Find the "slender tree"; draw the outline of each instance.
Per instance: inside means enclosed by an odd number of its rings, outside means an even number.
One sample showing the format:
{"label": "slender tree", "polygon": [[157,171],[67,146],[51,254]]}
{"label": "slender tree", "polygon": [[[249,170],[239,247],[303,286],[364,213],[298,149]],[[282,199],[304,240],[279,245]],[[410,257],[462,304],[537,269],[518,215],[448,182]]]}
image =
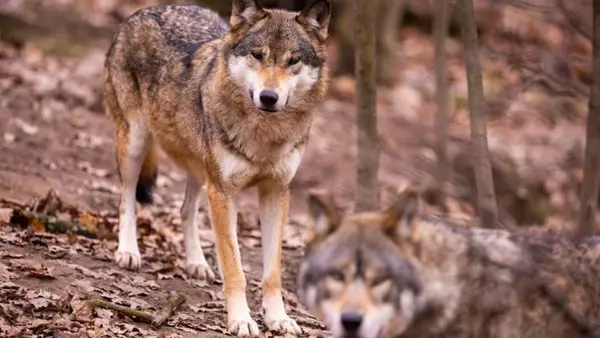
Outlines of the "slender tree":
{"label": "slender tree", "polygon": [[499,228],[497,204],[494,190],[494,186],[487,139],[486,121],[487,109],[484,97],[481,66],[479,58],[477,30],[473,0],[458,0],[458,6],[462,22],[461,26],[465,53],[468,88],[468,98],[470,114],[471,141],[473,149],[473,157],[472,164],[474,168],[477,190],[477,199],[479,214],[483,227]]}
{"label": "slender tree", "polygon": [[357,120],[358,142],[357,181],[356,210],[375,210],[378,206],[378,195],[379,148],[376,106],[376,11],[378,0],[356,0],[356,9],[357,21],[355,26],[356,50],[355,48],[357,87]]}
{"label": "slender tree", "polygon": [[435,177],[437,191],[435,199],[436,203],[443,206],[445,197],[444,195],[446,182],[450,171],[447,155],[448,132],[449,118],[448,80],[446,69],[446,55],[445,44],[448,32],[449,19],[448,10],[448,0],[438,0],[436,4],[436,8],[434,24],[435,46],[435,63],[436,85],[436,98],[437,104],[436,127],[437,144],[436,145],[436,155],[438,163]]}
{"label": "slender tree", "polygon": [[394,66],[398,45],[397,41],[398,29],[402,22],[403,13],[406,6],[406,0],[392,0],[390,1],[380,2],[378,8],[377,31],[377,70],[376,79],[378,84],[388,86],[393,85],[395,79],[393,70]]}
{"label": "slender tree", "polygon": [[[397,40],[397,35],[398,29],[402,24],[403,15],[406,9],[406,0],[381,0],[376,2],[371,1],[369,10],[377,12],[376,28],[376,57],[377,61],[376,76],[376,80],[378,85],[388,86],[393,85],[395,79],[393,71],[397,57],[396,53],[398,45]],[[336,69],[336,75],[348,75],[356,72],[355,51],[357,44],[355,32],[356,32],[356,19],[357,5],[356,1],[340,1],[337,5],[339,15],[334,22],[335,28],[336,41],[338,45],[338,57]]]}
{"label": "slender tree", "polygon": [[584,163],[584,175],[580,195],[580,207],[578,219],[578,227],[576,235],[576,241],[580,241],[586,237],[594,234],[595,230],[595,219],[600,183],[600,0],[593,0],[593,28],[592,43],[593,47],[592,68],[592,73],[593,81],[589,103],[589,111],[587,121],[585,158]]}

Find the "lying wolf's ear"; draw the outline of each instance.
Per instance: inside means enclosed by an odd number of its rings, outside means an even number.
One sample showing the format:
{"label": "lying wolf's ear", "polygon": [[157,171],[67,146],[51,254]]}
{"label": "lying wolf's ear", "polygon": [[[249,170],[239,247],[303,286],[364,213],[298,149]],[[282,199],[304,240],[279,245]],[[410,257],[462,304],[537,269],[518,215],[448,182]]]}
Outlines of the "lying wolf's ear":
{"label": "lying wolf's ear", "polygon": [[309,195],[308,204],[309,212],[313,222],[312,237],[323,237],[332,233],[338,226],[340,218],[332,198],[331,197],[313,193]]}
{"label": "lying wolf's ear", "polygon": [[233,0],[232,8],[232,12],[230,20],[230,24],[234,29],[242,24],[247,23],[251,25],[266,17],[268,15],[266,11],[263,10],[256,0]]}
{"label": "lying wolf's ear", "polygon": [[401,236],[402,237],[411,234],[415,227],[419,217],[420,201],[420,195],[419,191],[416,187],[410,186],[399,194],[394,204],[387,209],[383,226],[385,233],[393,237]]}
{"label": "lying wolf's ear", "polygon": [[303,10],[301,14],[297,16],[297,21],[307,29],[308,31],[315,32],[319,38],[323,41],[328,37],[328,28],[330,20],[332,8],[330,0],[313,0],[309,6]]}

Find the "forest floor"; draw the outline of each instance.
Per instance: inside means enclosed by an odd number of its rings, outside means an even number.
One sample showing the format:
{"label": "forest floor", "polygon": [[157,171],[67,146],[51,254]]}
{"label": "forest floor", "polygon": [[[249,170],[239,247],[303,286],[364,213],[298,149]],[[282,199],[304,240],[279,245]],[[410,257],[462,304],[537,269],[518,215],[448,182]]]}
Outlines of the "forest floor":
{"label": "forest floor", "polygon": [[[17,44],[0,41],[0,335],[10,337],[222,337],[226,335],[224,302],[219,281],[211,285],[188,278],[182,269],[183,253],[179,211],[184,191],[184,174],[167,161],[161,162],[155,205],[138,210],[139,233],[143,264],[140,272],[125,271],[112,263],[116,243],[119,190],[112,125],[104,112],[102,97],[102,66],[109,39],[99,39],[77,57],[56,56],[34,43]],[[538,16],[501,5],[493,13],[482,9],[480,15],[503,15],[502,25],[517,27],[508,38],[500,34],[482,34],[482,55],[486,93],[490,102],[489,136],[500,206],[521,225],[571,229],[581,176],[587,97],[580,92],[589,77],[590,42],[561,32],[560,25],[543,23]],[[328,99],[319,107],[307,153],[292,187],[292,212],[284,236],[283,260],[284,298],[289,312],[312,337],[329,337],[322,324],[304,310],[295,295],[295,277],[308,225],[304,202],[307,192],[314,189],[332,193],[342,209],[351,209],[354,194],[356,138],[354,81],[350,78],[335,78]],[[401,185],[431,181],[435,167],[435,86],[432,37],[414,28],[403,29],[398,54],[398,84],[380,91],[378,106],[382,151],[380,179],[382,205],[387,204]],[[452,105],[449,151],[453,171],[446,208],[452,217],[473,219],[472,188],[467,170],[469,125],[466,104],[466,84],[459,41],[455,37],[448,42]],[[238,199],[240,241],[244,266],[248,279],[248,294],[254,318],[260,321],[260,278],[262,269],[256,193],[248,190]],[[171,291],[183,292],[188,302],[159,330],[107,310],[97,309],[91,313],[83,304],[87,298],[99,298],[151,312],[159,311]],[[561,78],[546,78],[534,69],[516,71],[509,62],[512,49],[532,51],[533,57],[544,61],[544,70]],[[70,222],[78,221],[90,236],[52,233],[44,224],[48,215]],[[199,222],[203,246],[213,268],[217,272],[213,240],[204,203],[200,208]],[[37,211],[42,218],[14,217],[24,211]],[[427,204],[426,211],[441,212],[438,208]],[[503,47],[503,54],[499,57],[495,50]]]}

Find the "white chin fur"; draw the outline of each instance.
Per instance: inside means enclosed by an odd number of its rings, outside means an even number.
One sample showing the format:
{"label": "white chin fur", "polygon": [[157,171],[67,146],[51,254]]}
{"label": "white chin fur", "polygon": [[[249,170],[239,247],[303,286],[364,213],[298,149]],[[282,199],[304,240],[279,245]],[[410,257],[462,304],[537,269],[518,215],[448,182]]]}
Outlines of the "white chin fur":
{"label": "white chin fur", "polygon": [[377,335],[384,331],[385,327],[390,324],[391,319],[393,315],[394,311],[393,307],[390,305],[386,305],[373,310],[369,311],[363,320],[363,323],[360,330],[360,338],[377,338]]}
{"label": "white chin fur", "polygon": [[[297,103],[308,93],[318,80],[319,70],[306,65],[303,65],[299,73],[290,75],[285,81],[280,82],[276,88],[270,89],[278,93],[279,99],[274,108],[277,111],[284,109],[286,105],[293,105]],[[246,58],[241,56],[231,56],[228,63],[228,68],[233,80],[248,93],[252,92],[252,99],[257,108],[263,107],[260,101],[260,93],[264,90],[269,88],[264,88],[264,82],[253,68],[248,63]]]}
{"label": "white chin fur", "polygon": [[[380,334],[391,324],[394,313],[394,308],[390,305],[386,305],[368,311],[363,319],[363,322],[359,330],[358,338],[376,338]],[[322,305],[322,309],[325,316],[324,320],[325,324],[332,334],[334,338],[344,338],[345,333],[341,323],[341,314],[329,306],[325,301]]]}

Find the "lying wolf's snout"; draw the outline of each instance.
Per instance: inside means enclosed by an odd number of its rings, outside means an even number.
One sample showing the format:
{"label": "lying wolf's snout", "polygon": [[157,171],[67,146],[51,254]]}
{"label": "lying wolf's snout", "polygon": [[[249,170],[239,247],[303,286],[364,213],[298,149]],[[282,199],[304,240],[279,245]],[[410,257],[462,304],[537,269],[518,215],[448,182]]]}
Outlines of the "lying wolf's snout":
{"label": "lying wolf's snout", "polygon": [[276,92],[269,90],[264,90],[259,94],[260,101],[263,106],[268,109],[273,109],[277,103],[279,98],[278,94]]}
{"label": "lying wolf's snout", "polygon": [[362,315],[356,312],[343,312],[341,315],[341,322],[342,326],[346,332],[347,333],[356,333],[359,329],[362,323],[363,317]]}

